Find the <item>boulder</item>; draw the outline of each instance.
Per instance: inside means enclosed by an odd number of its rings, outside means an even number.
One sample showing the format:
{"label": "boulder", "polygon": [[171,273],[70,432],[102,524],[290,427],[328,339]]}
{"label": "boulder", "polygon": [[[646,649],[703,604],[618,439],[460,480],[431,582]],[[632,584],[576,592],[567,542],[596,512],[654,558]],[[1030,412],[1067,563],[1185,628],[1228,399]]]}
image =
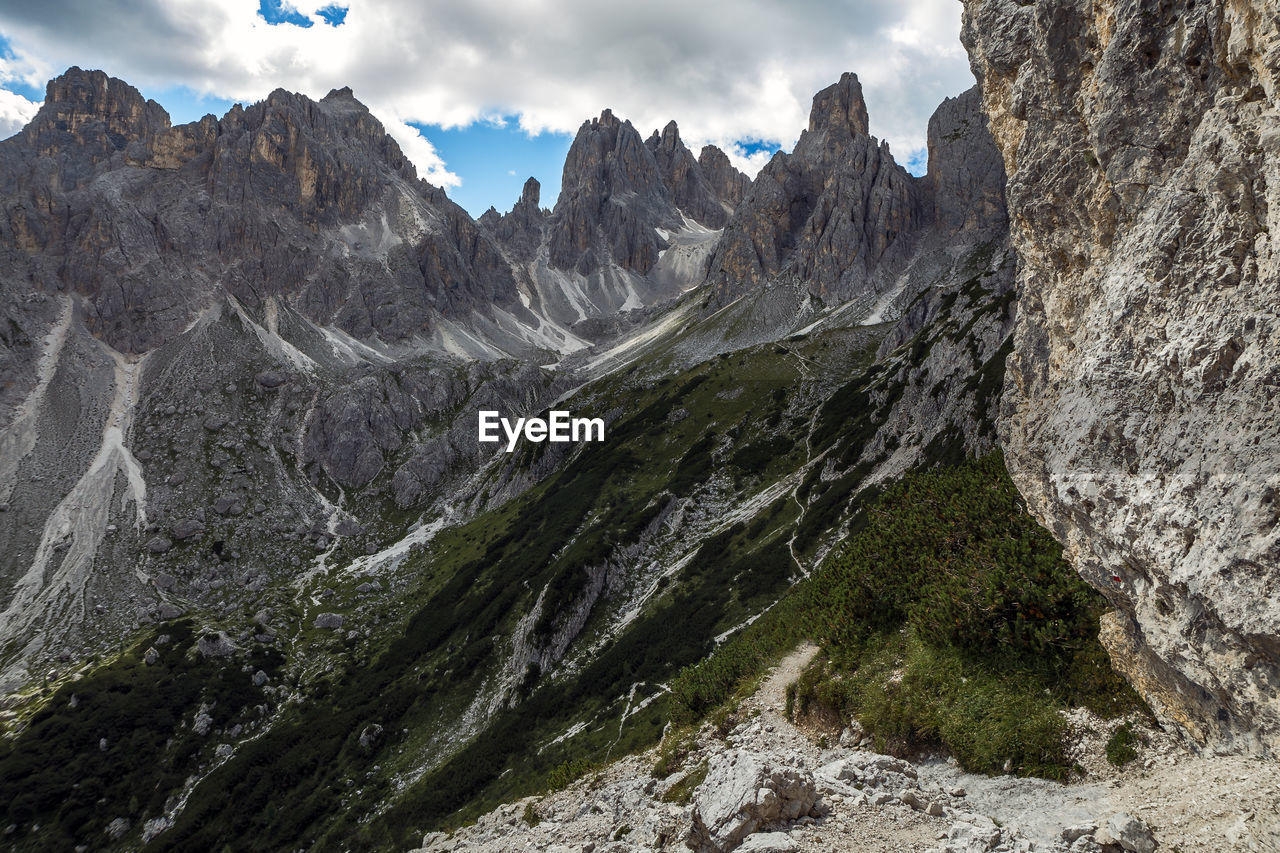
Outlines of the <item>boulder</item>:
{"label": "boulder", "polygon": [[222,631],[209,632],[200,637],[197,643],[198,654],[206,658],[223,658],[231,656],[235,651],[235,646],[228,635]]}
{"label": "boulder", "polygon": [[1131,853],[1154,853],[1157,845],[1150,828],[1141,820],[1126,813],[1118,813],[1109,817],[1095,835],[1095,839],[1099,844],[1115,843]]}
{"label": "boulder", "polygon": [[205,525],[197,519],[193,518],[185,518],[176,522],[173,526],[171,532],[174,539],[179,540],[185,540],[201,536],[205,531]]}
{"label": "boulder", "polygon": [[146,548],[152,553],[157,554],[164,554],[173,548],[173,542],[165,536],[157,535],[149,540],[146,544]]}
{"label": "boulder", "polygon": [[763,828],[795,820],[804,816],[820,814],[819,799],[812,774],[796,767],[780,764],[768,756],[742,749],[731,749],[711,759],[706,778],[694,793],[691,826],[686,838],[686,845],[698,853],[726,853],[737,848],[747,836]]}
{"label": "boulder", "polygon": [[325,612],[317,615],[313,626],[319,629],[334,630],[340,629],[343,625],[344,617],[340,614]]}

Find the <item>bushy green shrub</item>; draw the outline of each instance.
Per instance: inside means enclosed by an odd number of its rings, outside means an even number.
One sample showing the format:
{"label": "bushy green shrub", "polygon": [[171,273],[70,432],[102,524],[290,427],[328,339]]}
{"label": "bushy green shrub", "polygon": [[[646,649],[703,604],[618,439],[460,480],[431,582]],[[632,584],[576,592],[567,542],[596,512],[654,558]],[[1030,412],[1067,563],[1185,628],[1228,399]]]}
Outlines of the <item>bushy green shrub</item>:
{"label": "bushy green shrub", "polygon": [[1137,758],[1139,744],[1144,742],[1130,722],[1126,722],[1115,730],[1109,739],[1105,747],[1105,753],[1109,763],[1117,767],[1121,767]]}
{"label": "bushy green shrub", "polygon": [[1096,637],[1105,602],[1061,558],[1061,548],[1026,512],[998,454],[952,466],[912,473],[863,504],[856,530],[811,577],[796,586],[782,602],[708,660],[687,669],[673,682],[673,713],[686,722],[702,717],[740,690],[782,652],[804,637],[818,642],[823,653],[787,694],[788,715],[802,716],[819,710],[846,719],[856,716],[883,747],[904,751],[932,744],[946,746],[970,771],[999,772],[1007,763],[1019,773],[1062,779],[1070,770],[1060,709],[1079,704],[1112,716],[1141,706],[1136,696],[1114,672]]}

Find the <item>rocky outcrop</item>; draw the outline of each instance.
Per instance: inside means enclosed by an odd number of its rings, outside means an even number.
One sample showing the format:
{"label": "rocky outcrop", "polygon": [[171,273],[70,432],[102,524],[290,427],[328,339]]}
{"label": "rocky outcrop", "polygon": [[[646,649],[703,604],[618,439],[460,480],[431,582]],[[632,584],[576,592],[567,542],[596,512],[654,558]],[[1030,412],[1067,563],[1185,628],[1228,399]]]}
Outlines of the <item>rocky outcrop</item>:
{"label": "rocky outcrop", "polygon": [[930,122],[928,175],[917,180],[896,163],[887,145],[870,136],[866,108],[857,76],[848,73],[814,97],[809,124],[791,153],[777,153],[745,192],[712,259],[708,280],[715,292],[710,307],[717,308],[767,283],[796,280],[827,304],[862,299],[862,309],[878,320],[898,310],[944,274],[950,258],[981,243],[1003,241],[1003,167],[988,134],[976,91],[945,101]]}
{"label": "rocky outcrop", "polygon": [[[717,229],[723,227],[730,215],[734,202],[722,201],[711,182],[704,174],[700,164],[682,142],[676,122],[670,121],[659,134],[656,130],[646,142],[646,146],[654,156],[664,185],[668,188],[673,203],[689,217],[709,228]],[[721,181],[732,187],[732,181]]]}
{"label": "rocky outcrop", "polygon": [[521,196],[508,214],[501,215],[492,206],[477,222],[491,231],[513,259],[524,262],[533,260],[543,239],[544,230],[548,217],[547,212],[540,207],[540,183],[531,176],[524,185]]}
{"label": "rocky outcrop", "polygon": [[1067,559],[1116,606],[1102,633],[1115,661],[1159,714],[1204,747],[1272,752],[1280,747],[1280,514],[1280,408],[1276,309],[1280,296],[1275,233],[1280,233],[1280,135],[1277,131],[1277,21],[1263,6],[1222,2],[1126,5],[1065,0],[1025,5],[1005,0],[974,0],[966,4],[963,37],[1009,177],[1008,199],[1020,269],[1021,308],[1005,389],[1002,436],[1010,472],[1035,515],[1065,544]]}
{"label": "rocky outcrop", "polygon": [[727,229],[713,259],[710,280],[723,301],[747,287],[758,286],[785,270],[823,295],[839,299],[859,289],[875,288],[870,279],[883,263],[906,258],[910,248],[909,235],[924,221],[925,209],[912,177],[894,161],[887,146],[869,136],[867,112],[857,77],[847,72],[839,82],[814,96],[808,129],[804,131],[791,154],[777,154],[756,178]]}
{"label": "rocky outcrop", "polygon": [[588,275],[609,262],[642,275],[651,271],[665,245],[654,226],[676,227],[675,212],[654,158],[630,122],[620,120],[606,109],[599,118],[582,124],[564,164],[561,195],[555,207],[549,249],[552,266]]}
{"label": "rocky outcrop", "polygon": [[84,299],[89,331],[122,353],[141,354],[164,344],[226,292],[255,310],[271,295],[284,298],[312,322],[335,325],[356,337],[397,341],[436,334],[442,319],[469,320],[473,312],[490,315],[494,303],[522,312],[509,264],[496,243],[441,191],[417,180],[413,167],[379,123],[345,88],[316,101],[280,90],[248,108],[234,107],[224,116],[172,128],[163,109],[120,80],[74,68],[51,82],[41,110],[24,131],[0,145],[0,186],[4,191],[0,243],[9,248],[0,273],[10,281],[28,280],[46,294],[68,289]]}
{"label": "rocky outcrop", "polygon": [[752,182],[750,178],[733,166],[727,155],[714,145],[706,145],[700,150],[698,164],[705,179],[721,202],[734,209],[741,202]]}
{"label": "rocky outcrop", "polygon": [[629,121],[620,120],[607,108],[599,117],[581,125],[564,164],[561,193],[553,212],[548,249],[552,266],[588,275],[610,264],[641,275],[650,273],[669,244],[657,229],[672,233],[684,227],[682,214],[713,230],[723,225],[729,213],[681,139],[675,121],[645,142]]}
{"label": "rocky outcrop", "polygon": [[747,836],[766,827],[789,823],[807,816],[820,816],[822,812],[812,774],[795,767],[773,764],[768,757],[745,750],[728,750],[710,759],[706,779],[695,792],[687,846],[698,853],[727,853],[738,848]]}

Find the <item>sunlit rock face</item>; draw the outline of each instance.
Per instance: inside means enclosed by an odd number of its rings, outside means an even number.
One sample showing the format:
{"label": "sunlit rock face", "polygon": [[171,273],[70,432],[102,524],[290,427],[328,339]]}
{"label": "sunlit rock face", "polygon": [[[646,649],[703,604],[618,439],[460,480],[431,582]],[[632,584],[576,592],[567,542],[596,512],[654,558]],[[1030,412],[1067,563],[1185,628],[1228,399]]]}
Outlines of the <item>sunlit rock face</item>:
{"label": "sunlit rock face", "polygon": [[1280,233],[1280,134],[1276,81],[1280,42],[1274,4],[1183,2],[1162,5],[1062,0],[1027,5],[1005,0],[967,2],[963,38],[982,86],[985,109],[1009,174],[1008,201],[1014,244],[1020,259],[1021,310],[1004,394],[1003,437],[1009,469],[1035,515],[1062,540],[1075,567],[1116,606],[1102,634],[1116,663],[1160,714],[1205,747],[1273,751],[1280,745],[1280,352],[1277,345],[1280,280],[1274,234]]}

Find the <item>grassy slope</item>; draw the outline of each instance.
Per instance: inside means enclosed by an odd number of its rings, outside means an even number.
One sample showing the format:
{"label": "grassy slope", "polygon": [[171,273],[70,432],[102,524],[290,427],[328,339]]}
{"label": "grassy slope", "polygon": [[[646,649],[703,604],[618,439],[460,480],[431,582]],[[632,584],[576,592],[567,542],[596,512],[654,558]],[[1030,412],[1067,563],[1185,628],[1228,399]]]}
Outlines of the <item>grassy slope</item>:
{"label": "grassy slope", "polygon": [[[811,700],[867,712],[827,690],[881,651],[885,666],[907,653],[895,645],[921,635],[913,621],[873,625],[853,647],[826,639],[811,626],[822,611],[815,579],[807,581],[704,664],[718,637],[768,607],[852,520],[855,532],[874,517],[862,451],[906,388],[893,370],[871,364],[866,331],[836,331],[732,353],[663,377],[661,346],[643,362],[583,389],[573,401],[576,412],[623,412],[610,424],[607,442],[583,447],[548,478],[520,497],[441,535],[405,563],[410,585],[370,642],[348,642],[303,630],[296,636],[311,671],[331,670],[304,684],[305,700],[286,708],[271,731],[237,746],[236,754],[194,789],[174,828],[149,844],[151,850],[219,849],[228,842],[238,849],[384,849],[415,842],[421,830],[466,819],[497,802],[564,781],[594,763],[655,742],[670,714],[690,718],[710,711],[802,629],[823,640],[834,669],[812,679]],[[527,642],[547,649],[565,628],[565,615],[585,605],[587,619],[564,661],[547,673],[531,668],[505,693],[499,679],[520,619],[533,625]],[[38,821],[42,838],[79,838],[81,832],[52,806],[8,816],[26,832]],[[10,753],[35,766],[51,759],[50,743],[32,728],[13,740]],[[162,801],[176,784],[158,765],[129,781]],[[617,582],[606,595],[591,599],[592,578],[609,565]],[[530,469],[548,448],[526,444],[515,463]],[[684,669],[674,709],[660,686]],[[905,359],[928,357],[923,334],[903,348]],[[190,773],[208,758],[197,749],[176,766]],[[91,710],[72,727],[92,731],[104,719]],[[142,802],[122,814],[135,822],[156,813]],[[995,364],[974,381],[998,389]],[[634,617],[618,629],[618,611],[637,604]],[[340,593],[322,606],[340,611],[350,597]],[[102,688],[96,674],[75,685],[81,690]],[[173,710],[177,720],[191,718],[190,700]],[[50,789],[49,803],[70,784],[57,781]],[[818,576],[833,577],[835,559]]]}

